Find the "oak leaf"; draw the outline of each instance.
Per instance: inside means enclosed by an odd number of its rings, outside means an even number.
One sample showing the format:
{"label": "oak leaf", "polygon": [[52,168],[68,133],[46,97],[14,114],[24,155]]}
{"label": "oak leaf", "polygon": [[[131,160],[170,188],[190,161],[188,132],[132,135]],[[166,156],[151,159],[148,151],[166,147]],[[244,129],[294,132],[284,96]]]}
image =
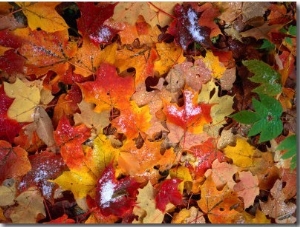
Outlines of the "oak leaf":
{"label": "oak leaf", "polygon": [[55,2],[24,2],[22,3],[16,3],[20,6],[28,21],[28,25],[32,30],[41,29],[47,32],[54,32],[68,29],[68,26],[63,18],[59,15],[55,9],[56,6],[61,3]]}
{"label": "oak leaf", "polygon": [[16,177],[20,177],[24,175],[30,170],[31,170],[31,165],[27,155],[27,153],[23,148],[17,147],[12,147],[12,145],[6,141],[2,140],[0,140],[0,161],[1,159],[0,168],[0,182],[8,178]]}

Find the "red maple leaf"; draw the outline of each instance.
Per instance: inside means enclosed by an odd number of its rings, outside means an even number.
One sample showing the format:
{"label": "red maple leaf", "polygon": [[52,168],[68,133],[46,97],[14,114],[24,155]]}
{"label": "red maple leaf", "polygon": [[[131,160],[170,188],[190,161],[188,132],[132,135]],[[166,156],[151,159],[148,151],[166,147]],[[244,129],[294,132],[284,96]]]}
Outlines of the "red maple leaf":
{"label": "red maple leaf", "polygon": [[212,167],[212,165],[213,161],[217,159],[221,162],[225,161],[225,157],[224,154],[217,149],[213,138],[209,138],[209,139],[200,145],[194,146],[189,149],[189,153],[190,151],[196,158],[198,163],[199,164],[195,166],[193,171],[196,175],[197,176],[202,177],[206,171],[208,169]]}
{"label": "red maple leaf", "polygon": [[165,211],[166,205],[170,202],[177,206],[178,205],[182,204],[182,195],[178,190],[178,184],[183,180],[174,178],[175,179],[170,179],[164,180],[160,187],[158,192],[155,198],[156,204],[156,208],[157,208],[163,212]]}
{"label": "red maple leaf", "polygon": [[102,214],[106,216],[113,215],[120,217],[128,216],[132,211],[136,200],[137,190],[139,187],[139,183],[134,180],[128,176],[118,181],[115,177],[115,171],[111,163],[110,165],[106,167],[98,181],[97,185],[96,196],[96,203],[100,210]]}
{"label": "red maple leaf", "polygon": [[43,195],[46,199],[51,199],[53,191],[55,184],[48,181],[49,180],[54,179],[59,176],[66,167],[66,166],[60,154],[55,154],[52,152],[44,151],[34,155],[29,156],[29,158],[32,168],[22,179],[19,185],[19,190],[24,191],[31,186],[37,186],[40,188]]}
{"label": "red maple leaf", "polygon": [[102,3],[96,4],[92,2],[79,2],[77,4],[81,12],[81,16],[78,20],[78,28],[80,32],[82,32],[83,36],[87,36],[96,44],[105,43],[109,43],[118,31],[118,30],[112,28],[108,26],[103,24],[106,20],[112,16],[114,12],[114,9],[117,3],[112,4],[108,3]]}
{"label": "red maple leaf", "polygon": [[188,90],[184,90],[183,92],[184,100],[184,104],[183,106],[179,106],[172,104],[167,104],[165,110],[165,112],[167,116],[167,121],[168,121],[177,125],[185,129],[192,126],[196,127],[197,126],[203,124],[203,122],[211,122],[212,120],[210,114],[211,105],[209,104],[202,104],[204,103],[199,104],[197,103],[195,94],[192,91]]}
{"label": "red maple leaf", "polygon": [[3,56],[0,56],[0,69],[4,70],[5,71],[9,74],[11,74],[15,72],[23,73],[23,66],[25,62],[25,59],[21,56],[16,53],[14,49],[6,50]]}
{"label": "red maple leaf", "polygon": [[7,115],[7,111],[11,104],[12,104],[13,100],[6,95],[4,91],[4,86],[0,86],[0,140],[5,140],[11,143],[12,143],[15,137],[16,137],[20,130],[25,124],[21,124],[14,120],[9,118]]}
{"label": "red maple leaf", "polygon": [[72,127],[68,119],[64,115],[59,122],[56,130],[54,133],[54,138],[58,146],[60,146],[60,152],[65,162],[69,168],[80,168],[83,164],[82,160],[85,158],[83,150],[82,145],[90,136],[90,129],[83,124]]}
{"label": "red maple leaf", "polygon": [[205,47],[211,46],[210,35],[210,29],[199,25],[198,20],[199,19],[197,14],[190,5],[185,6],[177,4],[174,8],[174,16],[177,18],[173,20],[168,29],[168,33],[174,36],[176,42],[180,44],[185,51],[190,43],[194,42],[198,42]]}

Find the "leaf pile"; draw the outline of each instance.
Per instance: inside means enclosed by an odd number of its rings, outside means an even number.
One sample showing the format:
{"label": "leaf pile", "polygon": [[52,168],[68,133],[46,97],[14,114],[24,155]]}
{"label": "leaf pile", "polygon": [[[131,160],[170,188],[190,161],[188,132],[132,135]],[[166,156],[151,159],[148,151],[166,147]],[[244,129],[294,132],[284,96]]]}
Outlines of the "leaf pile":
{"label": "leaf pile", "polygon": [[157,2],[74,3],[68,2],[33,2],[17,3],[0,2],[0,223],[83,223],[87,224],[138,223],[161,223],[188,224],[192,223],[231,224],[296,223],[297,202],[296,179],[297,138],[296,133],[296,3],[238,2],[203,3]]}

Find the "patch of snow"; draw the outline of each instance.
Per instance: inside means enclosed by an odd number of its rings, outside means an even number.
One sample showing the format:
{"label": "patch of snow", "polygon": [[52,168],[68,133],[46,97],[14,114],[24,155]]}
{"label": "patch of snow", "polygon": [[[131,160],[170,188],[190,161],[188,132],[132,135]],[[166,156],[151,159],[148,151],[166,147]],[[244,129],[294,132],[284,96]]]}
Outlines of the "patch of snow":
{"label": "patch of snow", "polygon": [[188,19],[190,23],[190,27],[189,25],[188,29],[194,40],[200,42],[204,40],[204,38],[200,33],[200,28],[198,24],[198,19],[197,15],[192,9],[188,9],[188,14],[187,12]]}
{"label": "patch of snow", "polygon": [[102,189],[101,198],[101,202],[100,200],[101,205],[103,205],[108,202],[112,200],[112,198],[114,191],[114,186],[115,186],[111,180],[109,181],[108,181],[103,185]]}

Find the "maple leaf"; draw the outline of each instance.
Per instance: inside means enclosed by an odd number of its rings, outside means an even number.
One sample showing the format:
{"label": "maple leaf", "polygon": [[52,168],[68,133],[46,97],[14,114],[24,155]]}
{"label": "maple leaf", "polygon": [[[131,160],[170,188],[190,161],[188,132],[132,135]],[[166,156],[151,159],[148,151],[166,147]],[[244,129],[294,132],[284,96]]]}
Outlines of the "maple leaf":
{"label": "maple leaf", "polygon": [[146,132],[150,126],[151,115],[150,115],[148,106],[138,107],[136,103],[133,101],[131,101],[129,106],[127,106],[127,109],[123,109],[120,114],[121,115],[117,117],[111,121],[112,125],[113,126],[117,128],[119,132],[123,133],[126,135],[127,139],[132,139],[137,138],[138,135]]}
{"label": "maple leaf", "polygon": [[124,22],[130,24],[134,24],[137,20],[138,16],[141,15],[145,18],[145,21],[153,27],[159,25],[163,27],[169,24],[169,22],[172,18],[171,13],[172,15],[173,8],[176,3],[172,2],[157,2],[153,3],[147,2],[120,2],[115,8],[114,14],[112,18],[115,21],[120,22]]}
{"label": "maple leaf", "polygon": [[10,217],[13,223],[23,223],[21,224],[27,223],[27,224],[31,223],[36,223],[41,219],[42,219],[47,216],[46,215],[44,204],[44,199],[37,188],[33,187],[32,187],[27,190],[23,192],[15,199],[18,205],[14,207],[11,208],[11,210]]}
{"label": "maple leaf", "polygon": [[[79,31],[85,36],[89,37],[90,40],[97,45],[103,43],[109,43],[118,31],[108,26],[104,25],[105,20],[109,18],[113,15],[114,9],[118,3],[110,4],[112,3],[103,3],[95,4],[91,2],[81,2],[77,3],[81,13],[81,17],[79,18],[77,23]],[[101,15],[101,17],[98,16]]]}
{"label": "maple leaf", "polygon": [[13,99],[12,99],[6,95],[4,90],[4,86],[0,86],[0,140],[5,140],[11,143],[17,135],[22,127],[24,125],[17,122],[18,121],[12,119],[8,116],[7,112],[9,108],[13,102]]}
{"label": "maple leaf", "polygon": [[26,59],[16,53],[15,50],[11,49],[10,49],[6,51],[5,50],[4,55],[0,56],[0,69],[10,74],[15,73],[23,73],[23,67]]}
{"label": "maple leaf", "polygon": [[236,140],[236,142],[235,146],[231,146],[229,145],[227,146],[223,149],[226,156],[232,159],[234,164],[237,166],[242,167],[249,167],[253,166],[253,157],[255,152],[255,148],[249,144],[245,138],[241,138],[239,136]]}
{"label": "maple leaf", "polygon": [[168,33],[169,33],[175,37],[175,40],[185,51],[190,43],[194,42],[198,42],[204,47],[208,47],[211,45],[210,36],[210,31],[203,27],[199,25],[198,21],[199,19],[196,12],[190,7],[192,6],[185,7],[181,5],[176,4],[174,8],[174,13],[175,19],[171,23],[168,29]]}
{"label": "maple leaf", "polygon": [[185,208],[181,210],[180,211],[179,213],[175,213],[175,215],[174,215],[171,223],[180,224],[191,224],[202,223],[206,223],[205,219],[202,212],[197,209],[196,207],[192,206],[191,208],[187,209]]}
{"label": "maple leaf", "polygon": [[154,61],[154,70],[158,71],[160,75],[164,75],[166,73],[175,65],[181,63],[185,61],[185,57],[183,56],[183,52],[182,48],[178,47],[174,42],[170,43],[167,43],[163,42],[161,43],[156,43],[156,50],[158,54],[159,58],[159,60]]}
{"label": "maple leaf", "polygon": [[0,140],[0,161],[1,159],[0,166],[1,173],[0,176],[0,182],[8,178],[15,177],[19,177],[24,175],[31,169],[31,165],[27,155],[27,152],[23,149],[19,147],[12,147],[11,144],[6,141],[2,140]]}
{"label": "maple leaf", "polygon": [[181,183],[182,180],[180,179],[174,178],[172,179],[168,179],[163,181],[160,186],[158,190],[158,192],[155,197],[156,207],[157,208],[163,212],[165,212],[166,206],[169,202],[175,205],[176,206],[182,204],[182,194],[178,191],[178,187],[179,183]]}
{"label": "maple leaf", "polygon": [[120,72],[125,72],[129,69],[134,70],[135,72],[135,87],[139,87],[141,83],[142,84],[145,83],[146,78],[154,75],[154,70],[153,72],[154,64],[155,60],[158,58],[156,50],[154,48],[150,48],[146,46],[145,47],[137,49],[129,50],[126,48],[121,49],[117,52],[115,61],[114,65],[118,68]]}
{"label": "maple leaf", "polygon": [[224,161],[225,157],[221,152],[217,149],[213,138],[209,138],[201,144],[195,146],[189,147],[191,148],[187,151],[190,153],[197,159],[195,161],[194,172],[197,177],[202,177],[206,171],[207,170],[211,168],[213,163],[217,162],[217,160],[221,162],[222,161]]}
{"label": "maple leaf", "polygon": [[233,189],[244,201],[244,207],[245,209],[253,205],[254,201],[256,197],[259,193],[258,181],[258,177],[257,176],[253,176],[251,172],[249,171],[245,171],[247,172],[239,172],[239,181],[234,185]]}
{"label": "maple leaf", "polygon": [[[27,86],[24,82],[17,78],[15,82],[16,83],[10,84],[6,82],[4,84],[4,88],[5,92],[9,97],[14,98],[15,98],[12,104],[9,108],[7,113],[11,118],[16,120],[19,122],[32,122],[33,120],[32,115],[34,111],[34,108],[39,104],[40,100],[40,90],[38,87],[34,86]],[[21,93],[18,91],[22,90],[23,92]]]}
{"label": "maple leaf", "polygon": [[197,202],[199,207],[201,208],[201,211],[207,214],[209,219],[212,224],[225,223],[232,223],[235,219],[235,217],[240,214],[236,209],[232,209],[233,206],[241,206],[242,202],[238,199],[237,195],[230,190],[226,184],[222,190],[218,190],[214,183],[214,182],[210,174],[206,179],[204,183],[201,187],[201,199]]}
{"label": "maple leaf", "polygon": [[233,179],[233,175],[238,172],[238,167],[234,165],[229,164],[225,162],[219,162],[219,160],[217,159],[212,162],[211,169],[208,169],[205,173],[205,175],[206,177],[211,176],[211,177],[214,182],[217,189],[221,188],[226,184],[227,187],[232,190],[236,184],[236,183]]}
{"label": "maple leaf", "polygon": [[186,130],[189,130],[194,133],[198,132],[202,132],[203,124],[210,122],[212,121],[210,114],[211,105],[202,103],[198,104],[196,101],[197,97],[194,92],[187,89],[183,91],[184,102],[184,106],[180,106],[172,104],[165,104],[164,111],[167,117],[167,122],[175,124],[181,127]]}
{"label": "maple leaf", "polygon": [[26,60],[27,72],[26,70],[26,75],[35,74],[38,76],[42,75],[46,73],[50,70],[52,70],[59,74],[63,74],[68,69],[69,65],[68,60],[73,57],[77,49],[75,42],[69,41],[68,32],[67,30],[64,30],[51,33],[48,33],[42,30],[38,31],[36,30],[32,31],[29,29],[28,31],[24,31],[25,34],[20,34],[24,40],[21,47],[18,51]]}
{"label": "maple leaf", "polygon": [[296,210],[296,204],[295,204],[291,202],[285,202],[285,196],[282,190],[282,181],[278,179],[277,179],[275,183],[270,192],[271,192],[271,196],[268,197],[268,201],[264,202],[260,201],[260,205],[263,212],[273,218],[275,218],[275,222],[278,223],[295,223],[297,218],[293,216]]}
{"label": "maple leaf", "polygon": [[82,91],[84,100],[90,103],[95,103],[96,105],[94,111],[98,113],[105,110],[110,110],[114,107],[115,108],[123,109],[123,107],[129,104],[129,100],[131,96],[134,92],[134,79],[131,77],[120,77],[117,73],[115,67],[106,63],[102,63],[96,73],[96,81],[90,81],[79,84]]}
{"label": "maple leaf", "polygon": [[101,63],[105,63],[114,64],[117,47],[116,43],[106,46],[103,50],[94,47],[96,46],[88,40],[88,39],[84,37],[82,42],[82,46],[77,51],[75,56],[70,61],[75,67],[74,73],[77,73],[86,77],[96,72]]}
{"label": "maple leaf", "polygon": [[219,27],[215,22],[214,20],[218,17],[220,13],[218,7],[217,7],[211,3],[205,3],[199,7],[200,8],[196,10],[199,12],[201,12],[201,15],[199,19],[199,25],[204,27],[205,26],[210,28],[211,30],[210,34],[210,38],[215,37],[221,34],[222,36],[222,33]]}
{"label": "maple leaf", "polygon": [[82,124],[74,127],[71,126],[69,120],[64,116],[59,122],[56,130],[54,133],[54,138],[58,146],[60,146],[60,152],[67,166],[72,169],[80,169],[83,164],[82,160],[84,156],[82,145],[90,136],[90,129],[86,127],[86,126]]}
{"label": "maple leaf", "polygon": [[75,220],[68,218],[68,215],[67,214],[63,214],[62,216],[52,220],[48,222],[44,222],[47,224],[74,224],[75,222]]}
{"label": "maple leaf", "polygon": [[68,29],[68,26],[63,18],[56,12],[55,7],[61,3],[51,2],[37,2],[33,3],[28,2],[25,2],[21,3],[17,3],[21,8],[26,17],[27,17],[28,25],[32,30],[41,29],[47,32],[54,32]]}
{"label": "maple leaf", "polygon": [[[133,210],[133,213],[139,216],[139,221],[141,221],[136,223],[143,223],[145,224],[150,223],[154,224],[155,223],[162,223],[164,217],[164,213],[160,210],[156,208],[154,193],[155,192],[153,187],[150,181],[148,181],[148,183],[142,188],[138,189],[138,194],[136,204]],[[135,223],[137,222],[132,222]]]}
{"label": "maple leaf", "polygon": [[127,213],[131,213],[135,204],[136,196],[139,185],[137,182],[128,176],[118,181],[115,176],[115,171],[111,163],[105,169],[99,179],[97,183],[96,198],[96,202],[102,213],[107,216],[112,214],[121,217]]}
{"label": "maple leaf", "polygon": [[102,111],[99,113],[94,112],[94,105],[91,103],[87,103],[86,101],[82,100],[78,105],[78,106],[80,110],[80,114],[75,112],[74,117],[75,125],[82,124],[86,125],[87,127],[96,129],[96,134],[98,134],[102,131],[104,127],[108,126],[110,122],[109,119],[110,115],[110,111],[106,110],[107,111]]}
{"label": "maple leaf", "polygon": [[64,169],[66,169],[65,163],[63,161],[62,157],[51,152],[44,151],[40,153],[28,157],[30,161],[32,167],[30,171],[26,175],[22,177],[22,179],[19,184],[18,188],[20,191],[24,191],[28,189],[28,188],[32,186],[36,186],[40,189],[43,196],[47,199],[51,199],[55,185],[47,180],[53,179],[59,176]]}

